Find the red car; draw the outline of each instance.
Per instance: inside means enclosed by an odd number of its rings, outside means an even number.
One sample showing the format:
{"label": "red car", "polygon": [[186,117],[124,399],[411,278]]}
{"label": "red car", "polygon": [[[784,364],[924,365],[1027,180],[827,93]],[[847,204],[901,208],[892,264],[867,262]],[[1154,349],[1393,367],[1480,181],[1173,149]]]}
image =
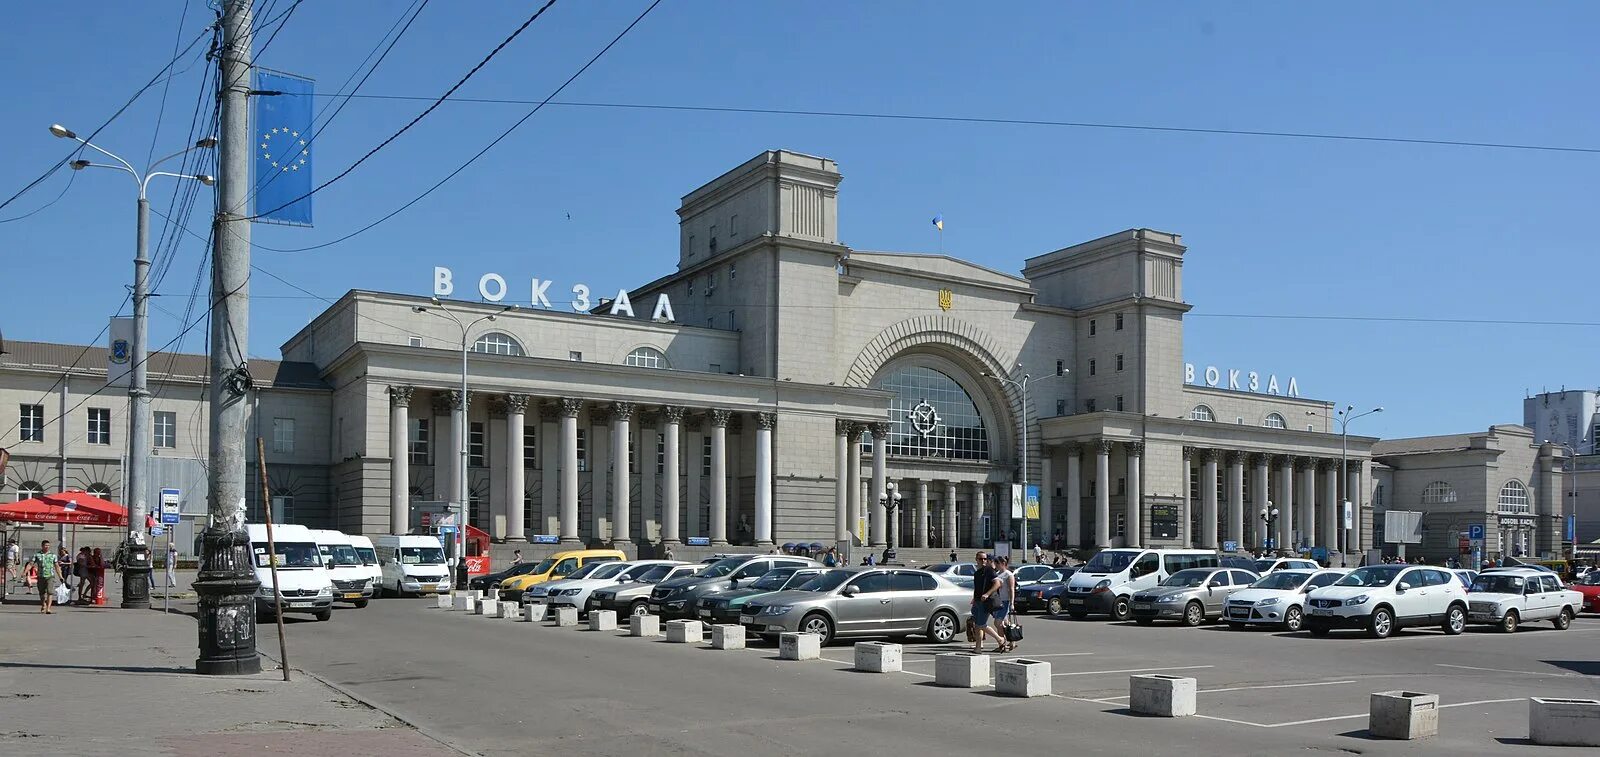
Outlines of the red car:
{"label": "red car", "polygon": [[1579,592],[1584,596],[1582,611],[1600,613],[1600,571],[1590,571],[1586,576],[1571,584],[1568,588]]}

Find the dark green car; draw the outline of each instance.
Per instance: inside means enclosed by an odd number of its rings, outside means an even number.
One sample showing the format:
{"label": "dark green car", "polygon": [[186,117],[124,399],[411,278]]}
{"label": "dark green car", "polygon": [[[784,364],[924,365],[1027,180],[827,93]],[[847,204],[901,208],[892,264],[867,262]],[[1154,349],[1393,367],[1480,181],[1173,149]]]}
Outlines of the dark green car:
{"label": "dark green car", "polygon": [[822,566],[802,568],[777,568],[762,574],[750,587],[702,597],[697,602],[695,615],[701,620],[713,624],[737,624],[744,604],[751,599],[779,591],[796,589],[826,571]]}

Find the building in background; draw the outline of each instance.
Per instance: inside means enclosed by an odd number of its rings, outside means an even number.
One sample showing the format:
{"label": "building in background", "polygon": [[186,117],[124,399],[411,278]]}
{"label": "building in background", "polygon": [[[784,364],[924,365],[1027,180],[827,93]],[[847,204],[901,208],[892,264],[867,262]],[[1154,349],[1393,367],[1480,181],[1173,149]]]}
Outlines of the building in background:
{"label": "building in background", "polygon": [[1580,455],[1589,455],[1598,453],[1596,446],[1600,441],[1600,391],[1590,389],[1562,390],[1554,392],[1545,392],[1523,399],[1523,425],[1532,430],[1539,441],[1549,441],[1569,445]]}

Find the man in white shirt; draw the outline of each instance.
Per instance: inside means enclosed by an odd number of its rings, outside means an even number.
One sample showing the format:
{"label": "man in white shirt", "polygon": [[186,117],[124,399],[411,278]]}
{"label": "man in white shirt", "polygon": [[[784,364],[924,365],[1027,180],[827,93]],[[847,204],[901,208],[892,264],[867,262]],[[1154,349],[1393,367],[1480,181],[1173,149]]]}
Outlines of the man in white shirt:
{"label": "man in white shirt", "polygon": [[10,539],[7,543],[4,554],[3,563],[0,563],[0,602],[4,602],[6,596],[9,592],[9,586],[14,576],[20,575],[20,548],[14,539]]}

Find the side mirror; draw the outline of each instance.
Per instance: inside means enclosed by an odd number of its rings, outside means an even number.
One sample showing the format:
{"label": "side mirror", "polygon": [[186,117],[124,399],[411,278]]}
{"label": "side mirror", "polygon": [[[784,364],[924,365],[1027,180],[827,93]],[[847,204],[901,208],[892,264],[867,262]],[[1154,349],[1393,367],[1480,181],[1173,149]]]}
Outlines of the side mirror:
{"label": "side mirror", "polygon": [[858,586],[852,585],[851,586],[847,586],[841,591],[842,596],[849,597],[853,597],[859,594],[860,590]]}
{"label": "side mirror", "polygon": [[1396,594],[1402,594],[1411,588],[1410,583],[1402,582],[1397,585],[1396,590]]}

